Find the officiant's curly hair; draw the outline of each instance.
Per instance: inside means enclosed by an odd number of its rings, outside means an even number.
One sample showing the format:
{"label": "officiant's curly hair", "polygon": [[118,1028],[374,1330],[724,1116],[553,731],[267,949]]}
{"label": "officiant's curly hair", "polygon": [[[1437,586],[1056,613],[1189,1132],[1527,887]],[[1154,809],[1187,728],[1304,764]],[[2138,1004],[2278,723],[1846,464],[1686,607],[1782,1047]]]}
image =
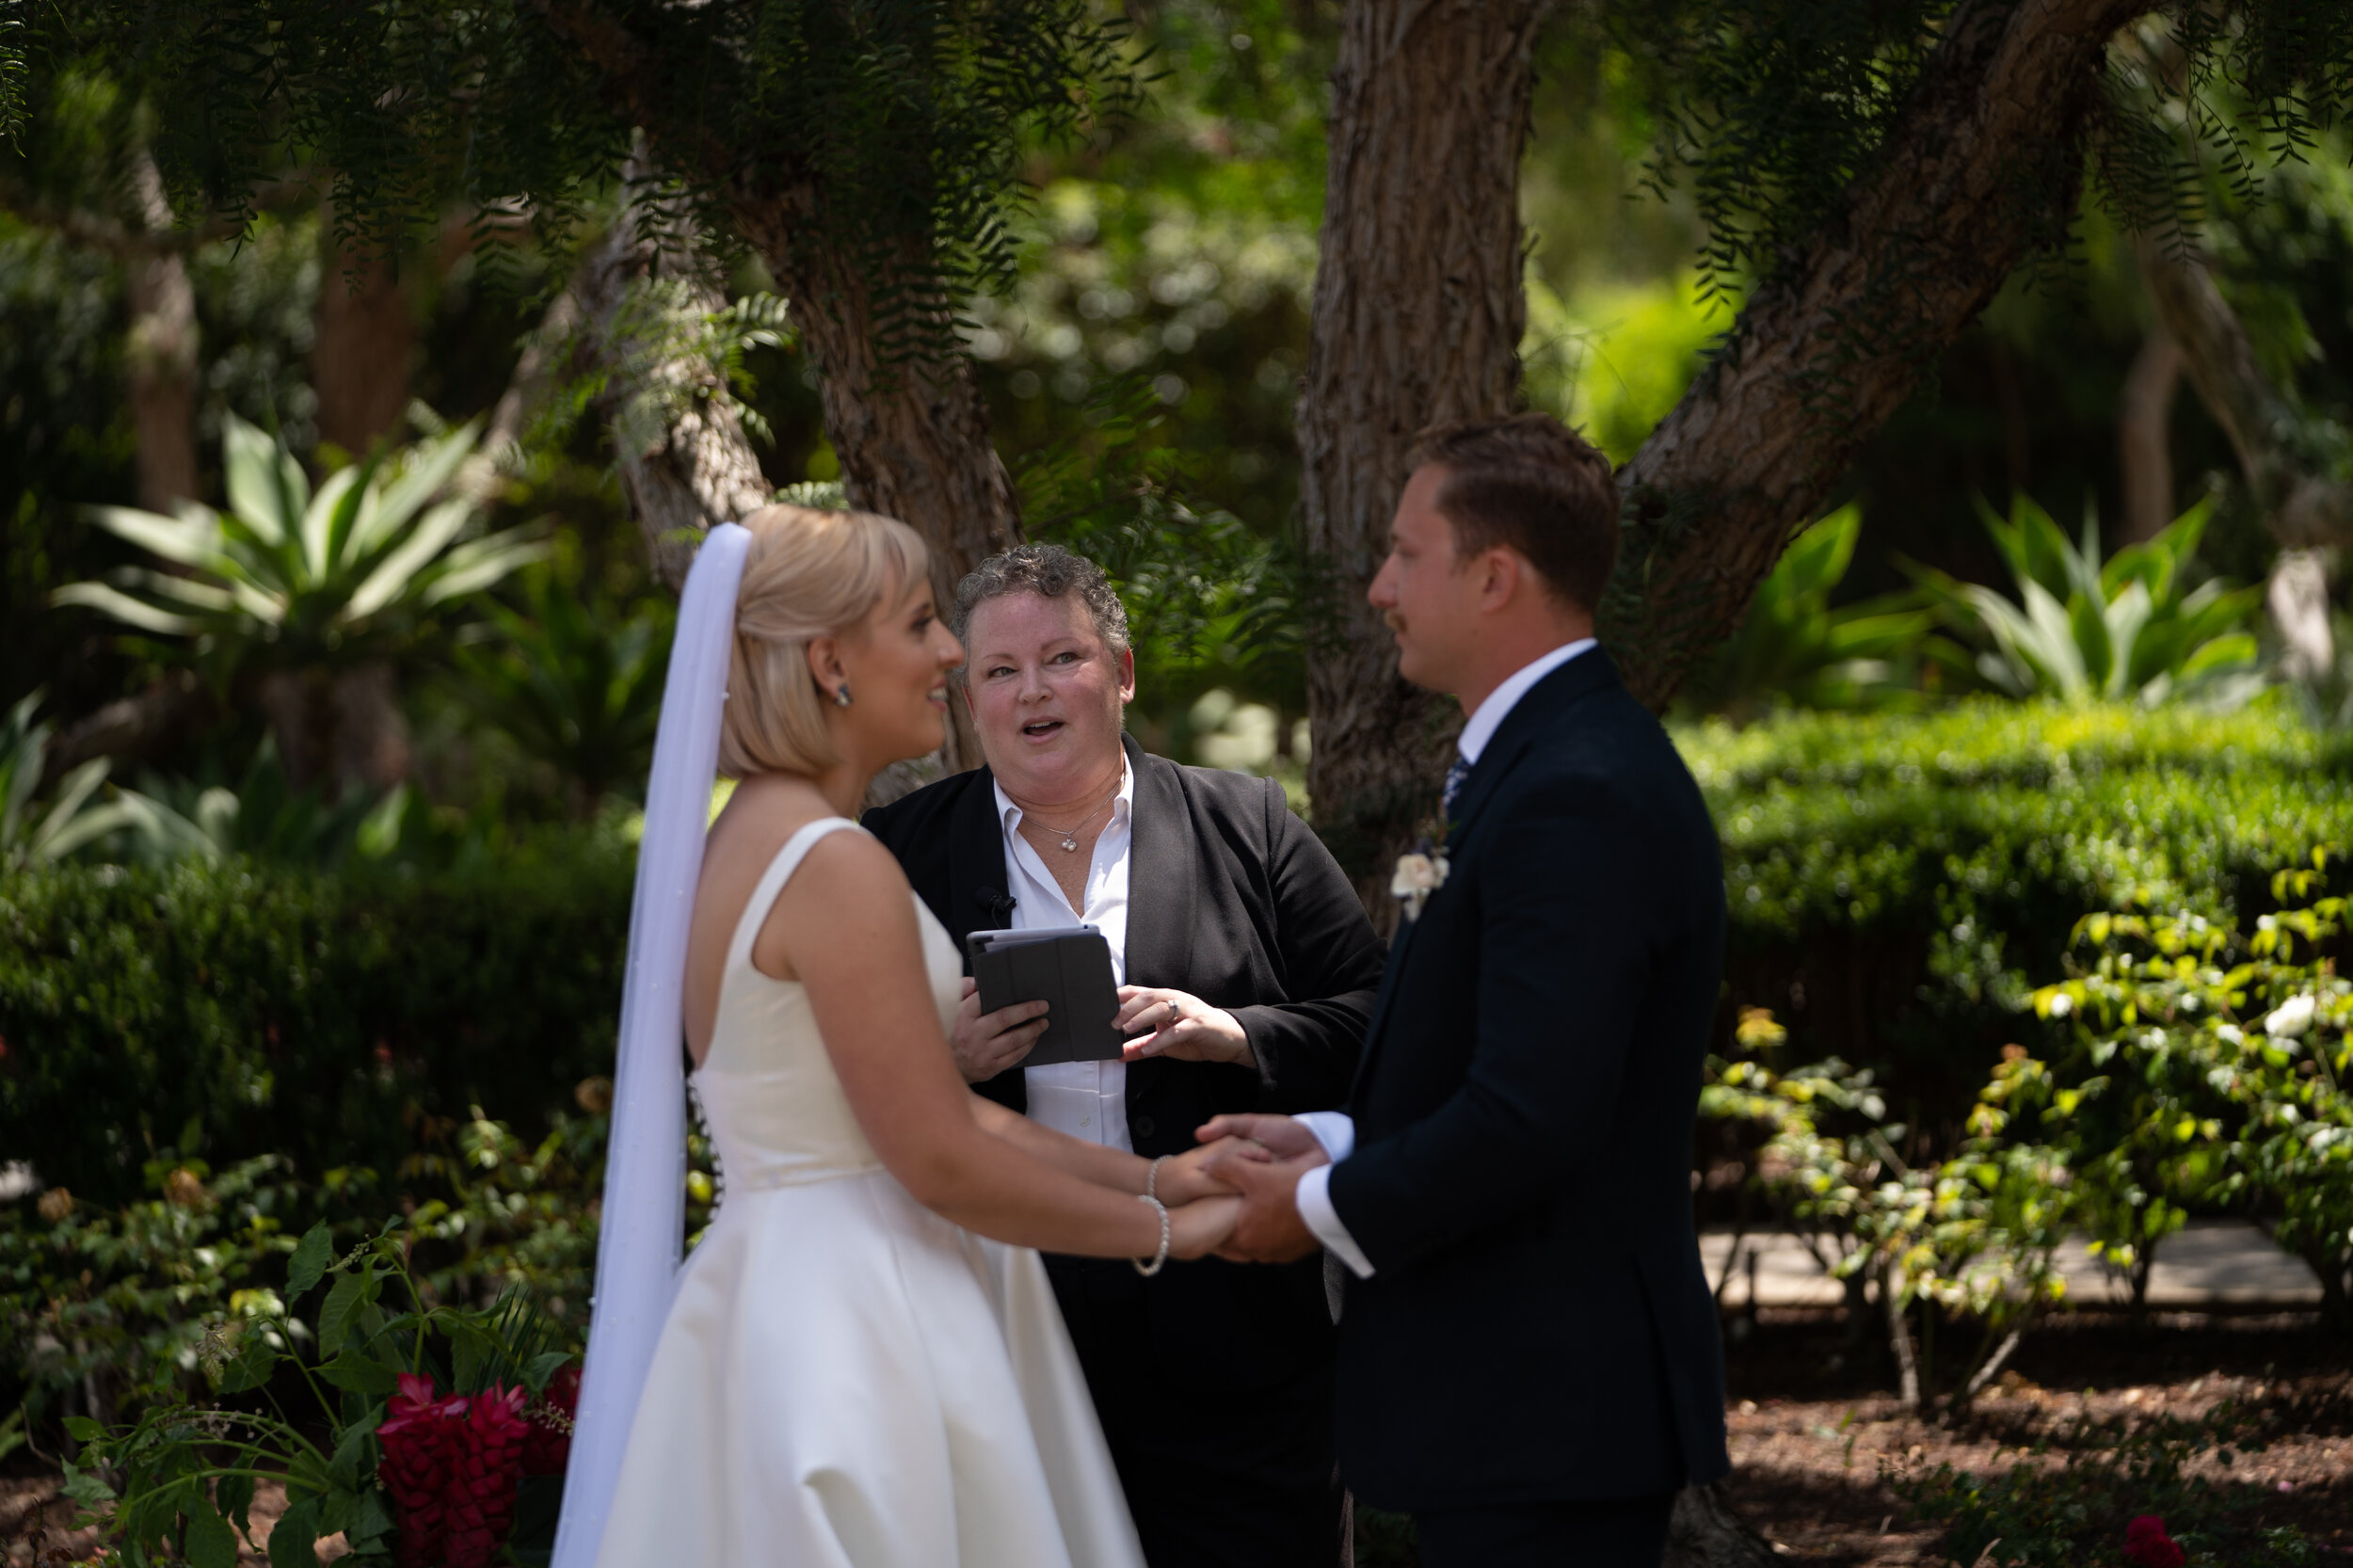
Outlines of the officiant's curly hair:
{"label": "officiant's curly hair", "polygon": [[776,504],[757,511],[743,520],[752,535],[740,584],[718,760],[719,773],[738,778],[767,772],[814,773],[840,761],[825,723],[825,699],[807,661],[806,647],[815,637],[843,633],[859,625],[883,597],[928,571],[928,553],[920,535],[901,520],[871,513]]}
{"label": "officiant's curly hair", "polygon": [[1620,499],[1608,456],[1549,414],[1530,412],[1434,424],[1419,432],[1409,454],[1408,472],[1436,463],[1449,471],[1432,504],[1452,523],[1458,560],[1504,545],[1528,559],[1558,598],[1584,611],[1595,609],[1614,569],[1620,529]]}

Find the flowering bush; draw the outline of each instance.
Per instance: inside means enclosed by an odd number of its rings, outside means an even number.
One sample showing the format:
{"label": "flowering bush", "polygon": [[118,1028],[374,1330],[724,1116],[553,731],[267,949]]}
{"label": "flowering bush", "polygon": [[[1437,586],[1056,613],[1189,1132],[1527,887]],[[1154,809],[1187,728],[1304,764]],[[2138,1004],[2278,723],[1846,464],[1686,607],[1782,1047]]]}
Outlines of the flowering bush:
{"label": "flowering bush", "polygon": [[2124,1556],[2135,1568],[2184,1568],[2187,1558],[2182,1547],[2168,1535],[2162,1519],[2154,1515],[2140,1515],[2127,1525],[2124,1534]]}
{"label": "flowering bush", "polygon": [[[2068,980],[2035,991],[2035,1011],[2063,1023],[2071,1041],[2044,1120],[2059,1138],[2083,1153],[2077,1162],[2105,1198],[2089,1208],[2096,1241],[2144,1277],[2149,1251],[2179,1224],[2183,1204],[2233,1205],[2272,1220],[2276,1240],[2311,1265],[2323,1288],[2323,1313],[2340,1326],[2353,1320],[2353,984],[2338,973],[2328,946],[2341,932],[2347,901],[2330,898],[2263,916],[2247,935],[2192,913],[2127,910],[2090,915],[2078,924],[2077,943],[2093,951]],[[2275,900],[2306,897],[2327,864],[2317,853],[2311,868],[2283,870],[2272,879]]]}
{"label": "flowering bush", "polygon": [[[340,1531],[359,1559],[393,1556],[403,1568],[486,1568],[508,1543],[527,1459],[560,1459],[561,1449],[533,1440],[536,1428],[558,1439],[568,1432],[576,1383],[555,1383],[573,1352],[554,1344],[555,1327],[514,1290],[488,1308],[428,1306],[407,1262],[413,1233],[398,1220],[338,1260],[326,1225],[313,1226],[291,1253],[283,1300],[290,1305],[327,1283],[309,1333],[317,1349],[310,1360],[287,1352],[299,1326],[285,1305],[248,1320],[208,1324],[200,1352],[216,1401],[154,1401],[133,1425],[109,1429],[85,1416],[66,1422],[82,1451],[66,1464],[64,1492],[104,1519],[125,1568],[184,1562],[191,1568],[234,1568],[240,1544],[256,1550],[248,1512],[259,1480],[282,1483],[289,1505],[267,1539],[272,1568],[316,1568],[315,1541]],[[278,1397],[294,1384],[316,1404],[318,1426],[292,1418]],[[405,1300],[385,1299],[391,1284]]]}

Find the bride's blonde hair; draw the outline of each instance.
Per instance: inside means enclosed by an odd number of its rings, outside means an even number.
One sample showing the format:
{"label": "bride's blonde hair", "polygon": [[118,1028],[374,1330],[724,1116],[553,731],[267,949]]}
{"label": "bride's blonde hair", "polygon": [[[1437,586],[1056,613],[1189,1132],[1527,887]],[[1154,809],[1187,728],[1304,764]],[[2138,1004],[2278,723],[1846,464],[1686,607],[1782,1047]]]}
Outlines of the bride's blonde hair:
{"label": "bride's blonde hair", "polygon": [[847,634],[869,616],[882,598],[928,570],[926,548],[918,534],[903,521],[872,513],[776,504],[749,515],[742,523],[753,536],[743,568],[718,759],[719,773],[737,778],[766,772],[814,773],[840,761],[824,715],[833,695],[820,687],[808,666],[806,647],[817,636]]}

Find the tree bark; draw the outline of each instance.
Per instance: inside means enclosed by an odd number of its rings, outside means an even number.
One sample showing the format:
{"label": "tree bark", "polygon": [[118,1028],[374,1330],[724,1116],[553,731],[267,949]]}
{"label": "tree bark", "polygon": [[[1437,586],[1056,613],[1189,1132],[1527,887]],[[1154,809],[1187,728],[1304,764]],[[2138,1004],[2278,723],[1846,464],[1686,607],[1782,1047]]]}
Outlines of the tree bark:
{"label": "tree bark", "polygon": [[2172,250],[2160,238],[2144,237],[2138,247],[2141,276],[2163,328],[2179,343],[2190,382],[2233,444],[2250,489],[2276,538],[2290,551],[2353,543],[2353,486],[2319,471],[2297,448],[2302,417],[2262,369],[2249,337],[2200,257]]}
{"label": "tree bark", "polygon": [[2230,439],[2250,492],[2282,549],[2274,565],[2265,600],[2284,644],[2283,670],[2294,680],[2315,680],[2334,668],[2336,656],[2330,621],[2326,549],[2353,542],[2353,486],[2327,472],[2300,448],[2301,415],[2264,372],[2244,327],[2224,298],[2203,261],[2148,235],[2137,247],[2141,277],[2164,330],[2180,342],[2185,369],[2201,399]]}
{"label": "tree bark", "polygon": [[[128,391],[136,440],[136,466],[140,506],[169,516],[176,502],[195,497],[199,478],[195,429],[198,334],[193,293],[184,255],[177,248],[126,248],[122,251],[131,324],[126,352]],[[167,235],[173,232],[174,220],[152,153],[142,146],[133,157],[129,191],[132,218],[140,236]]]}
{"label": "tree bark", "polygon": [[1621,565],[1603,614],[1603,632],[1637,695],[1662,707],[1690,664],[1731,632],[1787,540],[1820,506],[1865,442],[1902,405],[1934,358],[1980,312],[2031,247],[2054,241],[2079,195],[2085,140],[2108,40],[2150,0],[1966,0],[1952,16],[1900,122],[1838,212],[1752,296],[1710,365],[1620,475],[1629,504]]}
{"label": "tree bark", "polygon": [[331,209],[322,209],[323,227],[329,236],[316,309],[312,365],[319,438],[356,456],[365,455],[374,442],[399,430],[408,409],[417,331],[410,296],[391,257],[334,240]]}
{"label": "tree bark", "polygon": [[[772,493],[739,416],[726,401],[719,373],[704,357],[651,353],[632,335],[647,324],[631,320],[632,294],[644,282],[664,278],[683,285],[686,309],[709,312],[724,308],[725,299],[694,256],[685,214],[646,211],[647,198],[630,202],[583,262],[570,288],[551,312],[550,326],[560,331],[575,317],[587,350],[601,361],[609,380],[599,405],[655,572],[675,590],[681,587],[702,533],[719,522],[737,520],[764,505]],[[636,191],[649,190],[652,171],[633,160],[623,178]],[[665,411],[658,430],[631,416],[631,406],[649,404]]]}
{"label": "tree bark", "polygon": [[2174,518],[2174,497],[2169,443],[2169,411],[2184,362],[2179,344],[2160,326],[2152,328],[2128,371],[2121,401],[2118,430],[2119,462],[2122,499],[2122,541],[2142,542],[2161,532]]}
{"label": "tree bark", "polygon": [[[929,236],[910,237],[892,257],[856,253],[818,224],[814,177],[762,166],[711,131],[707,120],[673,117],[660,81],[661,50],[615,18],[566,0],[537,0],[541,15],[604,78],[610,98],[642,127],[655,161],[718,191],[739,232],[760,255],[788,302],[804,351],[821,376],[827,436],[838,456],[849,504],[900,518],[917,529],[930,546],[935,591],[944,606],[960,578],[984,556],[1022,542],[1016,501],[993,442],[968,360],[957,353],[892,361],[875,340],[875,299],[932,275]],[[952,729],[939,761],[945,772],[969,768],[980,760],[966,714],[952,703]],[[943,325],[953,303],[942,298],[934,305]]]}
{"label": "tree bark", "polygon": [[1344,14],[1329,128],[1329,168],[1307,369],[1296,420],[1303,462],[1301,506],[1308,549],[1329,570],[1337,601],[1332,632],[1310,650],[1306,687],[1314,744],[1307,775],[1319,833],[1349,872],[1381,927],[1395,925],[1385,869],[1433,814],[1446,749],[1462,722],[1459,711],[1400,679],[1390,633],[1363,596],[1384,555],[1411,439],[1432,422],[1510,412],[1516,403],[1526,312],[1517,179],[1534,81],[1532,46],[1547,0],[1353,0]]}

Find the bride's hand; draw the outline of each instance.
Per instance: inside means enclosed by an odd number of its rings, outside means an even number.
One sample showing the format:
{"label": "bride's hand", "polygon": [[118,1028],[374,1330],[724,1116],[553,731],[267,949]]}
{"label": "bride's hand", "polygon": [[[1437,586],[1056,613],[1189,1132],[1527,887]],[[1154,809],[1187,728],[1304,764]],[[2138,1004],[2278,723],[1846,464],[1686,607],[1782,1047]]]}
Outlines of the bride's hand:
{"label": "bride's hand", "polygon": [[1167,1157],[1161,1162],[1154,1188],[1158,1197],[1173,1207],[1209,1196],[1223,1195],[1236,1192],[1230,1183],[1209,1173],[1209,1164],[1226,1153],[1246,1153],[1239,1140],[1229,1138],[1200,1145],[1181,1155]]}
{"label": "bride's hand", "polygon": [[1201,1257],[1227,1241],[1241,1211],[1241,1199],[1229,1196],[1201,1198],[1169,1209],[1171,1235],[1169,1256],[1184,1261]]}

